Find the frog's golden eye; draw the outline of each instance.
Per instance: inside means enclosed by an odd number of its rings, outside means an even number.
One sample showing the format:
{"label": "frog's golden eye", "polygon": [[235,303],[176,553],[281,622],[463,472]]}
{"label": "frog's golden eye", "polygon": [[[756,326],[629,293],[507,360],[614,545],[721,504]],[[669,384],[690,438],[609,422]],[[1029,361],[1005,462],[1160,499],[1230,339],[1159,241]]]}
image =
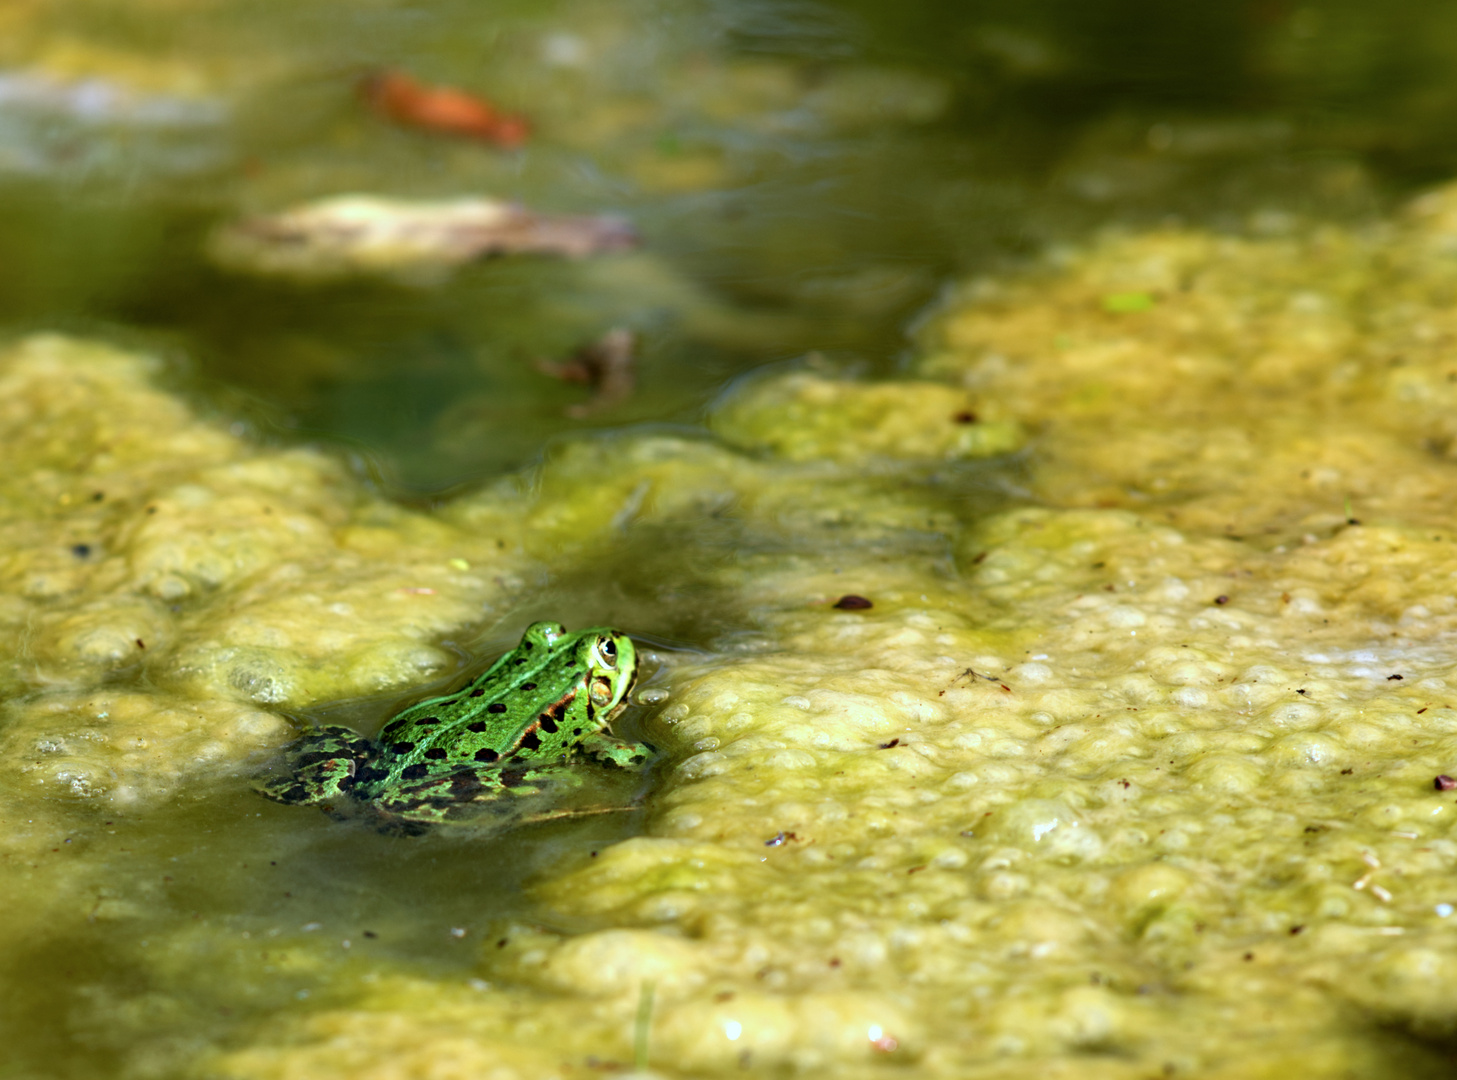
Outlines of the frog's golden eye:
{"label": "frog's golden eye", "polygon": [[615,643],[611,638],[599,638],[597,645],[597,652],[605,667],[615,668],[618,657],[618,653]]}

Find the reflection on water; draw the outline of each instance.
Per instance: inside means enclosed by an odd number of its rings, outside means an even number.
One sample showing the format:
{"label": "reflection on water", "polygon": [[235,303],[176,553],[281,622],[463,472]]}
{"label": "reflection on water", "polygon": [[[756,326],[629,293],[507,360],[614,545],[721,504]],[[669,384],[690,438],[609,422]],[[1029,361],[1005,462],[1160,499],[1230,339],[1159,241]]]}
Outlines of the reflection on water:
{"label": "reflection on water", "polygon": [[470,977],[485,937],[504,921],[529,910],[520,886],[543,868],[585,863],[595,851],[638,832],[634,814],[611,815],[525,829],[510,846],[482,842],[468,831],[402,838],[265,803],[240,785],[184,806],[77,830],[65,854],[87,861],[90,873],[74,889],[89,905],[84,920],[71,920],[69,901],[58,905],[57,915],[71,930],[10,951],[3,968],[8,1037],[6,1076],[117,1076],[120,1055],[126,1075],[170,1075],[193,1053],[235,1037],[241,1025],[281,1009],[308,1009],[345,997],[380,970],[406,970],[454,982]]}

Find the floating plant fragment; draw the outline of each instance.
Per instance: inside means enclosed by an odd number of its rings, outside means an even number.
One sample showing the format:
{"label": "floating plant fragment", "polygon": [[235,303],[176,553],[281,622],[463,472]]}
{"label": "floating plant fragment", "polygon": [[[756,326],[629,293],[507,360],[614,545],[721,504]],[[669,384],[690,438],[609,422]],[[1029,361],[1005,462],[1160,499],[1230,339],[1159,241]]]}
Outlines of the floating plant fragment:
{"label": "floating plant fragment", "polygon": [[544,373],[562,381],[586,384],[592,388],[592,398],[588,401],[567,407],[567,416],[582,418],[621,403],[631,397],[635,382],[636,336],[629,330],[620,327],[610,330],[597,339],[579,348],[564,361],[537,360],[537,367]]}
{"label": "floating plant fragment", "polygon": [[273,214],[246,218],[219,227],[209,239],[208,252],[213,261],[224,268],[253,274],[315,280],[374,275],[413,276],[437,274],[491,255],[530,253],[576,258],[635,247],[637,236],[624,220],[607,216],[538,214],[512,203],[480,197],[425,201],[352,194],[325,198]]}

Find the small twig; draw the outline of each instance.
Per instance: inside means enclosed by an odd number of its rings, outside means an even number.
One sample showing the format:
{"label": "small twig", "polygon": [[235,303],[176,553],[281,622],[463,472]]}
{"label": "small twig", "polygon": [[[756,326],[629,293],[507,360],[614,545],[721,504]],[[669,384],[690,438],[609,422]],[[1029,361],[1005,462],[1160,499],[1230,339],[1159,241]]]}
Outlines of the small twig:
{"label": "small twig", "polygon": [[573,818],[634,811],[642,807],[635,805],[603,806],[581,808],[565,808],[522,816],[518,821],[522,824],[536,824]]}
{"label": "small twig", "polygon": [[634,1065],[637,1072],[645,1072],[649,1065],[649,1046],[651,1023],[655,992],[655,982],[646,979],[641,985],[640,993],[634,1028]]}

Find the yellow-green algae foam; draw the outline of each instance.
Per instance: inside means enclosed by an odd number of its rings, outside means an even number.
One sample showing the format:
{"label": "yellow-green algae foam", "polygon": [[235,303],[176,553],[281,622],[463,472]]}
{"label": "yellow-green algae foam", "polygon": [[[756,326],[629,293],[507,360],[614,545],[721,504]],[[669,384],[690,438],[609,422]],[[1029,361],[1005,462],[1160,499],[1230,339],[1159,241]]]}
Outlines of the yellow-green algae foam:
{"label": "yellow-green algae foam", "polygon": [[[915,380],[822,388],[801,372],[764,380],[726,405],[716,428],[739,447],[651,432],[564,445],[528,483],[505,482],[427,514],[384,502],[319,454],[255,447],[154,389],[146,359],[56,337],[21,342],[0,361],[8,507],[3,849],[16,883],[4,935],[57,933],[62,918],[138,919],[139,887],[87,892],[87,856],[49,857],[80,823],[210,790],[291,737],[278,712],[405,687],[451,669],[439,637],[491,624],[556,581],[677,574],[672,590],[741,612],[746,633],[717,654],[679,660],[646,736],[665,750],[643,835],[546,868],[533,887],[536,914],[487,922],[470,976],[440,975],[304,933],[260,949],[218,923],[156,929],[146,978],[163,1001],[218,979],[241,988],[327,971],[330,991],[179,1054],[195,1074],[230,1077],[565,1077],[640,1064],[661,1075],[773,1074],[1084,1077],[1436,1076],[1457,1032],[1457,794],[1435,790],[1432,778],[1457,767],[1457,689],[1450,689],[1457,581],[1451,442],[1457,194],[1436,192],[1395,223],[1255,240],[1180,230],[1106,237],[1017,280],[970,282],[929,327]],[[979,452],[958,433],[985,417],[1020,454],[1014,470],[960,461]],[[785,441],[754,415],[796,416],[812,400],[813,436]],[[268,808],[267,828],[350,831],[290,808]],[[146,1011],[98,1004],[94,1023],[145,1030]],[[1016,483],[1029,505],[997,507],[980,491]],[[835,609],[846,593],[870,598],[871,609]],[[226,955],[211,972],[186,961]]]}

